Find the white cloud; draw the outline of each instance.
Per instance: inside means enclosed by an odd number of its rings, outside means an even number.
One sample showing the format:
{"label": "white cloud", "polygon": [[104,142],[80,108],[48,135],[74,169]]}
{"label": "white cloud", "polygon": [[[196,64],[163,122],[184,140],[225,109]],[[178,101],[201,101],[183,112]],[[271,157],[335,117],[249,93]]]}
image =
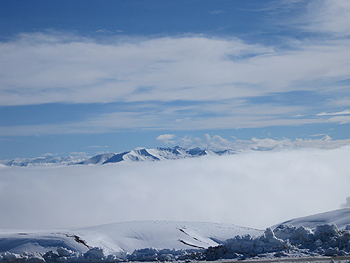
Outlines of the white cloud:
{"label": "white cloud", "polygon": [[217,15],[225,12],[223,11],[225,10],[215,10],[207,12],[212,15]]}
{"label": "white cloud", "polygon": [[167,144],[173,144],[174,142],[174,140],[173,140],[176,136],[173,134],[162,134],[164,135],[160,135],[155,139],[158,141],[163,144],[169,145]]}
{"label": "white cloud", "polygon": [[97,30],[96,33],[113,33],[113,32],[106,29],[99,29],[101,30]]}
{"label": "white cloud", "polygon": [[350,114],[350,110],[346,109],[348,110],[346,110],[339,112],[328,113],[324,112],[316,114],[319,116],[326,116],[341,115],[348,115]]}
{"label": "white cloud", "polygon": [[[248,44],[238,39],[216,38],[201,36],[200,35],[143,39],[137,38],[117,39],[113,42],[99,43],[94,40],[67,35],[26,34],[14,42],[1,43],[0,50],[3,55],[0,60],[1,73],[1,105],[13,105],[58,102],[86,103],[91,102],[134,101],[152,101],[187,100],[191,97],[195,100],[221,100],[264,95],[273,92],[283,92],[302,89],[320,90],[312,81],[319,81],[327,78],[344,79],[349,76],[350,67],[348,63],[350,59],[349,40],[327,43],[298,43],[293,51],[281,51],[265,46]],[[143,93],[138,91],[143,87],[151,87]],[[299,85],[305,81],[309,85]]]}
{"label": "white cloud", "polygon": [[164,162],[136,163],[122,163],[98,166],[36,167],[12,167],[0,170],[0,220],[2,228],[48,228],[77,227],[125,221],[142,220],[170,220],[224,222],[250,227],[264,228],[289,219],[339,208],[349,194],[350,147],[344,147],[333,150],[301,150],[270,152],[256,152],[219,157],[215,156]]}
{"label": "white cloud", "polygon": [[346,0],[314,0],[309,4],[307,16],[305,17],[307,24],[305,27],[309,30],[320,32],[324,32],[328,33],[337,34],[338,36],[343,37],[350,34],[350,2]]}
{"label": "white cloud", "polygon": [[328,134],[316,134],[312,135],[309,135],[309,137],[318,137],[322,136],[323,137],[327,135]]}
{"label": "white cloud", "polygon": [[328,119],[328,122],[334,123],[338,123],[343,124],[350,123],[350,116],[334,116],[336,117],[332,117]]}
{"label": "white cloud", "polygon": [[[291,49],[269,46],[258,43],[252,44],[237,38],[213,37],[193,34],[165,37],[130,37],[122,36],[100,40],[80,37],[73,34],[59,33],[45,33],[21,34],[14,40],[0,43],[0,105],[19,105],[53,103],[97,103],[118,102],[129,103],[138,102],[151,107],[145,106],[113,113],[104,114],[80,121],[58,125],[28,125],[0,127],[0,135],[19,135],[65,133],[96,133],[138,128],[156,130],[161,129],[176,130],[252,128],[257,127],[322,123],[349,123],[347,116],[326,119],[327,113],[321,113],[314,116],[315,112],[328,111],[329,106],[339,112],[350,105],[347,84],[339,85],[341,81],[350,79],[350,40],[346,38],[325,38],[311,37],[298,40],[289,38],[284,40],[283,47],[290,45]],[[301,19],[303,28],[320,32],[346,33],[350,24],[348,14],[350,5],[345,1],[325,1],[311,1]],[[249,100],[274,94],[285,94],[296,91],[309,91],[313,94],[328,97],[327,105],[320,105],[311,100],[308,106],[301,106],[292,99],[290,104],[264,102],[253,105]],[[304,5],[302,0],[275,1],[268,9],[273,10],[289,10]],[[177,101],[189,101],[198,102],[188,106],[175,105]],[[154,102],[175,102],[170,106],[161,106]],[[293,23],[298,26],[297,31],[301,28],[300,23]],[[341,91],[343,96],[336,95]]]}
{"label": "white cloud", "polygon": [[332,123],[336,123],[343,124],[350,123],[350,116],[346,116],[346,115],[350,115],[350,110],[346,109],[348,110],[345,110],[338,112],[327,113],[327,112],[318,113],[317,116],[334,116],[327,119],[325,120],[328,122]]}
{"label": "white cloud", "polygon": [[209,149],[217,151],[219,150],[232,149],[239,151],[260,150],[274,150],[293,149],[310,148],[329,149],[333,149],[348,145],[350,145],[350,139],[344,140],[332,140],[332,138],[327,135],[320,139],[297,139],[293,140],[289,139],[283,139],[277,140],[269,138],[260,139],[254,138],[250,140],[238,140],[230,141],[223,138],[217,135],[211,137],[208,133],[202,138],[195,137],[195,138],[187,136],[179,140],[179,144],[186,148],[190,148],[199,147],[203,149]]}
{"label": "white cloud", "polygon": [[345,97],[347,96],[343,97],[334,101],[335,100],[330,100],[329,103],[331,106],[342,107],[349,107],[350,105],[350,97]]}
{"label": "white cloud", "polygon": [[211,138],[209,134],[205,134],[203,138],[202,139],[197,137],[193,138],[188,136],[186,136],[180,140],[180,145],[181,145],[186,148],[193,148],[198,147],[203,149],[220,150],[228,149],[233,148],[233,142],[227,140],[217,135],[212,136]]}
{"label": "white cloud", "polygon": [[54,156],[59,154],[57,153],[46,153],[41,156]]}
{"label": "white cloud", "polygon": [[215,129],[228,129],[251,128],[258,128],[270,126],[288,126],[308,124],[313,124],[330,122],[330,120],[316,119],[295,119],[291,119],[277,116],[273,117],[268,115],[235,115],[231,116],[203,117],[194,116],[180,119],[175,119],[180,116],[170,115],[166,115],[162,113],[155,114],[147,113],[121,112],[120,113],[106,114],[95,117],[88,120],[73,123],[53,124],[31,125],[5,126],[0,127],[0,136],[44,135],[49,134],[75,134],[80,133],[84,134],[114,132],[130,129],[161,130],[184,131]]}
{"label": "white cloud", "polygon": [[85,152],[70,152],[71,155],[81,155],[85,156],[89,154]]}
{"label": "white cloud", "polygon": [[346,199],[346,203],[341,205],[342,208],[350,208],[350,197],[347,197]]}

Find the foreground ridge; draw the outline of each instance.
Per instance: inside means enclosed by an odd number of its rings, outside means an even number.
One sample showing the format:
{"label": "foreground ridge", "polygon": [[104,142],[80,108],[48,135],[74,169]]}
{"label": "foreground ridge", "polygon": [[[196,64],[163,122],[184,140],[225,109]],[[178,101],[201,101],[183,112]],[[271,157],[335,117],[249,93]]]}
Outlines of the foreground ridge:
{"label": "foreground ridge", "polygon": [[233,260],[250,260],[266,262],[289,261],[328,261],[332,258],[343,260],[350,259],[350,222],[346,215],[350,210],[346,208],[306,217],[299,218],[298,222],[304,221],[307,225],[316,218],[328,221],[334,220],[343,223],[347,220],[349,224],[343,225],[339,228],[333,223],[316,225],[312,228],[282,224],[269,228],[264,231],[232,225],[198,222],[148,221],[140,221],[111,224],[93,227],[56,231],[52,230],[44,232],[27,231],[3,230],[0,236],[0,262],[107,262],[150,261]]}
{"label": "foreground ridge", "polygon": [[[152,247],[136,249],[131,253],[121,249],[121,250],[110,251],[112,243],[104,247],[92,246],[81,236],[64,234],[71,240],[61,240],[61,244],[67,245],[44,252],[23,252],[19,254],[13,252],[7,251],[0,254],[0,262],[7,262],[110,262],[145,261],[174,261],[205,260],[209,261],[220,260],[234,260],[252,259],[256,260],[265,259],[270,259],[271,263],[276,258],[300,259],[304,258],[309,262],[308,258],[340,257],[349,258],[350,252],[350,226],[345,230],[340,231],[335,224],[331,225],[318,225],[314,230],[303,227],[281,225],[273,230],[268,227],[262,235],[254,237],[248,234],[243,236],[238,235],[233,238],[226,240],[223,244],[206,248],[188,243],[192,241],[179,239],[178,242],[193,248],[178,249],[164,248],[152,248]],[[37,245],[45,242],[46,237],[42,237],[43,240],[33,240]],[[46,240],[52,246],[55,242]],[[17,244],[22,243],[18,239]],[[56,239],[56,245],[60,243]],[[70,247],[66,247],[70,241]],[[1,240],[2,245],[5,242]]]}

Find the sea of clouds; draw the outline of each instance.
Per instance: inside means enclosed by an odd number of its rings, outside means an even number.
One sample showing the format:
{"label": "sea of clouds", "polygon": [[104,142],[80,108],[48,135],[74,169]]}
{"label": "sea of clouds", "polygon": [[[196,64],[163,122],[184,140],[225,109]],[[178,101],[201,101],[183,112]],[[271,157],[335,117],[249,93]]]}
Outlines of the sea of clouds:
{"label": "sea of clouds", "polygon": [[229,223],[262,229],[288,219],[336,209],[345,203],[349,195],[350,177],[350,147],[347,146],[331,150],[317,149],[284,150],[265,152],[251,152],[227,156],[207,156],[198,158],[157,162],[128,162],[104,165],[81,165],[42,167],[0,167],[0,228],[45,228],[82,227],[107,223],[140,220],[206,221],[222,223]]}

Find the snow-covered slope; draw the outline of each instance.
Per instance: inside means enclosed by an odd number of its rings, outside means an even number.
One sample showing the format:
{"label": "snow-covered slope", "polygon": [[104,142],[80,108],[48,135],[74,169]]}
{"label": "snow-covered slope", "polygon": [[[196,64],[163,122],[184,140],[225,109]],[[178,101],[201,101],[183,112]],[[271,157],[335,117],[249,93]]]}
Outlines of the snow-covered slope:
{"label": "snow-covered slope", "polygon": [[[26,262],[30,259],[34,262],[88,262],[153,261],[171,261],[178,260],[182,261],[191,259],[202,260],[235,259],[244,259],[257,256],[261,258],[285,257],[346,256],[350,254],[350,230],[349,226],[340,232],[334,223],[338,223],[341,228],[350,223],[349,216],[350,209],[342,209],[286,221],[284,225],[280,225],[274,229],[268,228],[264,231],[234,225],[199,222],[149,221],[139,221],[109,224],[84,228],[38,231],[16,230],[0,230],[0,262]],[[304,227],[303,225],[316,226],[312,230]],[[296,223],[295,227],[289,224]]]}
{"label": "snow-covered slope", "polygon": [[332,211],[317,214],[304,217],[297,218],[286,221],[283,222],[272,227],[273,228],[274,228],[280,225],[292,225],[296,227],[304,226],[305,227],[312,229],[316,228],[317,225],[332,224],[336,224],[338,228],[339,229],[343,229],[347,226],[345,225],[350,225],[350,209],[348,208],[343,208],[345,209],[340,209]]}
{"label": "snow-covered slope", "polygon": [[76,163],[78,164],[101,164],[105,162],[107,160],[111,158],[116,155],[113,153],[106,153],[104,154],[100,154],[88,159],[81,162]]}
{"label": "snow-covered slope", "polygon": [[341,209],[286,221],[271,228],[267,228],[263,235],[257,237],[243,236],[237,236],[228,240],[222,245],[210,248],[206,252],[206,260],[229,259],[237,258],[240,259],[257,256],[262,257],[299,257],[332,256],[350,256],[350,209]]}
{"label": "snow-covered slope", "polygon": [[0,230],[0,253],[8,251],[13,253],[34,252],[44,252],[62,247],[74,251],[85,253],[89,248],[98,247],[102,248],[107,254],[113,254],[119,252],[126,252],[131,253],[136,249],[148,248],[163,249],[180,249],[207,248],[210,246],[216,246],[233,236],[249,234],[253,236],[261,235],[263,232],[259,230],[227,224],[220,224],[200,222],[148,221],[137,221],[131,222],[117,223],[86,228],[63,230],[33,231],[17,230]]}

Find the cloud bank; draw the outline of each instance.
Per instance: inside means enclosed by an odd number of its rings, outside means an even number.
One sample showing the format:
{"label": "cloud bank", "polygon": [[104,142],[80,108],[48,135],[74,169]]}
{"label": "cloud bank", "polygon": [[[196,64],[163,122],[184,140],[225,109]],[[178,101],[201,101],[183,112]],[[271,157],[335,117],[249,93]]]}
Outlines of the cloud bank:
{"label": "cloud bank", "polygon": [[350,145],[350,139],[340,140],[332,140],[331,136],[325,135],[319,139],[298,139],[293,140],[285,138],[283,139],[277,139],[265,138],[263,139],[253,138],[250,140],[229,140],[225,139],[218,135],[210,136],[209,134],[205,134],[202,138],[190,136],[186,136],[172,143],[178,144],[186,148],[190,148],[199,147],[203,149],[209,149],[217,151],[228,149],[233,149],[238,151],[261,150],[265,151],[268,150],[274,150],[310,148],[329,149],[333,149],[348,145]]}
{"label": "cloud bank", "polygon": [[173,134],[162,134],[164,135],[160,135],[155,139],[160,142],[161,142],[161,143],[166,145],[170,144],[174,144],[176,142],[172,139],[175,139],[176,136]]}
{"label": "cloud bank", "polygon": [[85,226],[122,221],[145,220],[177,220],[223,222],[258,228],[264,228],[288,219],[339,208],[349,194],[350,147],[344,147],[333,150],[297,150],[274,152],[257,152],[227,156],[147,163],[123,163],[99,166],[36,167],[26,168],[13,167],[9,168],[1,167],[0,182],[0,228],[51,228]]}

